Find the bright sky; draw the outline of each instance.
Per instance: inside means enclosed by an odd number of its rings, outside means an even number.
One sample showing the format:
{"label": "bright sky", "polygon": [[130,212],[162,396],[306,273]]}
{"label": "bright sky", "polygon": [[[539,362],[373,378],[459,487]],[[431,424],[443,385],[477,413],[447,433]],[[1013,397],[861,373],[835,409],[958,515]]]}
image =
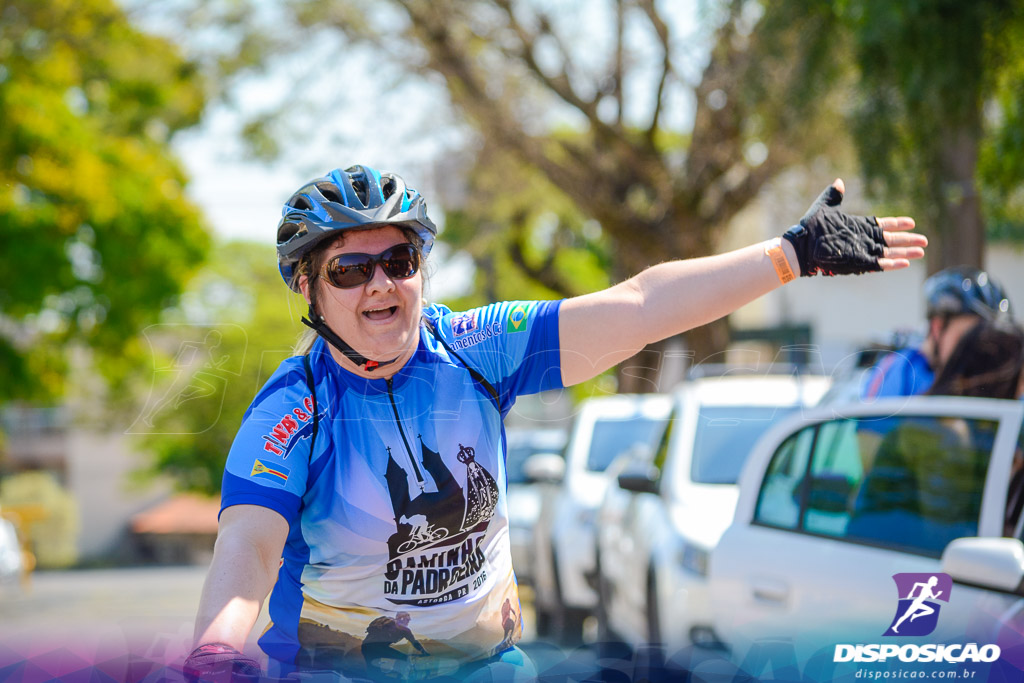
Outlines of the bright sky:
{"label": "bright sky", "polygon": [[[175,141],[175,148],[185,164],[191,178],[189,194],[203,209],[212,228],[223,237],[262,240],[272,239],[283,203],[303,183],[336,167],[346,167],[359,163],[398,172],[413,186],[430,196],[422,184],[428,181],[430,166],[442,153],[443,145],[460,145],[457,130],[442,126],[431,135],[418,134],[418,128],[424,126],[420,108],[403,112],[392,105],[388,108],[371,106],[348,108],[328,121],[296,126],[282,136],[282,158],[269,163],[248,158],[238,137],[239,115],[221,105],[209,112],[201,126],[180,135]],[[437,104],[439,94],[426,87],[413,85],[414,97],[423,107],[444,108]],[[374,102],[371,85],[365,82],[347,83],[346,101],[361,99],[359,91],[367,91],[364,102]],[[267,83],[252,83],[251,90],[266,90]]]}
{"label": "bright sky", "polygon": [[[209,226],[220,238],[253,240],[272,245],[283,202],[302,184],[334,168],[362,164],[399,173],[427,198],[431,217],[443,226],[443,215],[430,185],[433,163],[449,148],[463,148],[462,133],[448,121],[443,92],[421,82],[404,82],[395,87],[405,91],[404,98],[380,98],[379,71],[359,66],[369,55],[352,55],[342,101],[326,120],[292,122],[281,138],[281,158],[267,163],[248,157],[238,134],[242,119],[235,110],[219,104],[207,113],[201,126],[178,135],[173,143],[189,174],[188,195],[202,208]],[[449,258],[443,245],[438,245],[431,257],[436,269],[431,285],[431,296],[439,298],[460,293],[472,286],[471,258],[460,256]],[[279,74],[243,85],[236,98],[247,115],[270,108],[290,88]],[[422,112],[439,111],[429,132],[424,130],[430,118]],[[418,106],[408,107],[409,100]]]}
{"label": "bright sky", "polygon": [[[312,161],[305,163],[288,160],[266,164],[245,159],[233,133],[234,116],[222,111],[212,116],[207,124],[176,141],[175,146],[191,177],[187,193],[202,209],[209,224],[217,235],[225,239],[243,239],[272,244],[283,203],[305,182],[335,167],[363,163],[382,170],[404,169],[391,150],[383,149],[377,136],[368,136],[357,143],[345,146],[334,158],[332,151],[315,148],[310,153]],[[432,298],[440,299],[461,294],[472,286],[472,260],[461,254],[451,259],[443,244],[438,244],[431,256],[436,271],[430,282]],[[436,221],[441,211],[432,209],[431,215]],[[405,173],[406,179],[413,183],[412,177]]]}

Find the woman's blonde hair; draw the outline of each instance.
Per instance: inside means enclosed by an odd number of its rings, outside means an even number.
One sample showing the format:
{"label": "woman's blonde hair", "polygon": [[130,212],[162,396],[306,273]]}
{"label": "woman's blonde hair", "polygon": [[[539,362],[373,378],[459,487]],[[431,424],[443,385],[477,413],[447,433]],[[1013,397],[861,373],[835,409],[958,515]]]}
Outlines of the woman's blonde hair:
{"label": "woman's blonde hair", "polygon": [[[308,278],[309,285],[310,303],[314,313],[318,314],[317,302],[320,273],[326,260],[326,253],[333,246],[341,244],[344,239],[344,232],[331,239],[325,240],[301,258],[297,268],[297,277],[304,275]],[[302,332],[293,349],[293,356],[308,355],[319,336],[315,330],[307,327]],[[410,228],[396,226],[402,231],[409,243],[413,244],[422,255],[423,240],[416,231]],[[425,266],[421,264],[420,272],[424,274],[424,292],[427,284]]]}
{"label": "woman's blonde hair", "polygon": [[294,356],[308,355],[311,351],[314,344],[319,336],[315,330],[307,327],[301,334],[294,347],[293,352]]}

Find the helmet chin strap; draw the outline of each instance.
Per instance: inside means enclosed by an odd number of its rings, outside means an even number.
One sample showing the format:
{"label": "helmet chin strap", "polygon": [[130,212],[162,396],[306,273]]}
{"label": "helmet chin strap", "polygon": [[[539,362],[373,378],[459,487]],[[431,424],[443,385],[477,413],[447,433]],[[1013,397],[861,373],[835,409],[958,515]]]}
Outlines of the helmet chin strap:
{"label": "helmet chin strap", "polygon": [[359,367],[365,367],[366,372],[371,372],[381,367],[394,363],[398,358],[385,361],[375,361],[367,359],[356,351],[336,334],[313,309],[310,304],[308,314],[310,319],[301,318],[302,323],[313,330],[347,358]]}

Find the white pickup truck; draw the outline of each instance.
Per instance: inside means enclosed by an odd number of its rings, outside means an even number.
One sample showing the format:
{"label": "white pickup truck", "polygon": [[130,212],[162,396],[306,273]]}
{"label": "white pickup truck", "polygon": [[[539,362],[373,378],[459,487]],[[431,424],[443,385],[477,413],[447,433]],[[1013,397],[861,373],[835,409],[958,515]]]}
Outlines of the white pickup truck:
{"label": "white pickup truck", "polygon": [[[740,494],[734,519],[710,556],[709,580],[716,635],[731,648],[733,662],[752,661],[749,652],[768,641],[783,642],[804,663],[816,657],[831,667],[859,665],[852,648],[858,644],[898,644],[956,643],[1001,644],[1000,665],[1009,666],[1024,681],[1024,550],[1019,504],[1022,461],[1024,402],[946,397],[917,397],[821,408],[787,420],[765,434],[747,462],[739,480]],[[924,588],[908,596],[908,580],[927,586],[948,585],[948,592],[924,601],[905,624],[898,622]]]}

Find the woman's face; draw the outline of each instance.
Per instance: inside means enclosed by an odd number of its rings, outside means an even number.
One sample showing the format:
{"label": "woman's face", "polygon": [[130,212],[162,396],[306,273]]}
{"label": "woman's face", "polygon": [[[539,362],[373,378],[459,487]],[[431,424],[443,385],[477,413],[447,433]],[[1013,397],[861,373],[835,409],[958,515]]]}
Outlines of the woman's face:
{"label": "woman's face", "polygon": [[[373,377],[387,377],[393,374],[410,358],[417,348],[419,337],[418,329],[422,306],[423,281],[421,270],[408,279],[391,279],[378,264],[367,283],[348,289],[339,289],[322,280],[317,281],[318,293],[317,300],[319,313],[324,316],[328,326],[359,353],[369,359],[379,361],[397,359],[394,363],[370,373],[357,372]],[[325,253],[324,264],[338,254],[353,253],[376,255],[393,246],[409,242],[404,233],[396,227],[388,226],[384,228],[346,232],[344,239],[329,247]],[[351,370],[357,367],[331,347],[332,355],[345,367]],[[304,295],[309,301],[308,282],[304,277],[299,283]]]}

